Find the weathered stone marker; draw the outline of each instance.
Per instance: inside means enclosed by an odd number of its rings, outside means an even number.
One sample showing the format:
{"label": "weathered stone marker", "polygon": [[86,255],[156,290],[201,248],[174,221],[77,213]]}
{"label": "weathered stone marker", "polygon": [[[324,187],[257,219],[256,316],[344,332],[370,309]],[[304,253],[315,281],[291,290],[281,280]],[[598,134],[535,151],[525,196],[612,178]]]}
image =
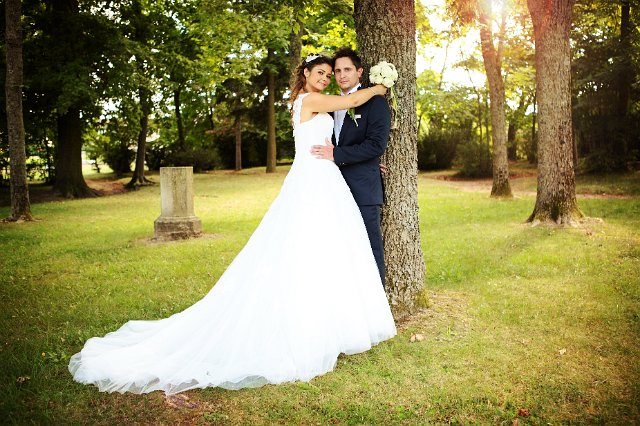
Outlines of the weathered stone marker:
{"label": "weathered stone marker", "polygon": [[203,231],[200,219],[194,215],[193,172],[193,167],[160,167],[161,215],[154,221],[155,238],[164,240],[187,239],[198,235]]}

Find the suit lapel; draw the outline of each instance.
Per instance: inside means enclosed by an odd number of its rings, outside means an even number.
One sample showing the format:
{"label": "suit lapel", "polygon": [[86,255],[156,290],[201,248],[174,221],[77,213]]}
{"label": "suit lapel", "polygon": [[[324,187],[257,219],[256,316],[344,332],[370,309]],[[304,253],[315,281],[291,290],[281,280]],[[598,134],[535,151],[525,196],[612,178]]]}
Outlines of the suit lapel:
{"label": "suit lapel", "polygon": [[344,116],[343,124],[340,130],[340,133],[338,137],[338,144],[342,143],[344,141],[345,127],[347,124],[347,120],[351,120],[351,119],[348,114],[349,113],[345,113],[345,118]]}
{"label": "suit lapel", "polygon": [[[347,124],[347,120],[352,122],[348,125],[350,126],[356,123],[353,123],[353,119],[349,116],[348,112],[345,112],[345,115],[339,136],[338,137],[338,143],[343,143],[345,135],[345,128]],[[359,90],[363,89],[361,83],[359,83],[360,85],[357,90]],[[356,109],[355,107],[355,112],[357,112],[357,110],[361,107],[357,107]]]}

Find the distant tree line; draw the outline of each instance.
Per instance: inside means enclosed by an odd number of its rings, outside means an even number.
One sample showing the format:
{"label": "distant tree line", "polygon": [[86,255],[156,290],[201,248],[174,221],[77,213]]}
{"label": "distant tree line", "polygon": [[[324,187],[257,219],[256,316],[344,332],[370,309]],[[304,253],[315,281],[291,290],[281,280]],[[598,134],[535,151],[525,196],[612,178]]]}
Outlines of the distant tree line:
{"label": "distant tree line", "polygon": [[[477,51],[457,62],[449,60],[441,70],[426,69],[418,78],[419,156],[419,167],[424,170],[445,169],[458,164],[462,175],[473,177],[491,176],[494,169],[492,162],[495,141],[490,137],[497,126],[491,114],[489,84],[476,87],[470,84],[448,84],[442,80],[444,73],[454,68],[470,71],[483,71],[486,66],[501,67],[501,73],[494,72],[494,78],[502,77],[504,94],[504,126],[501,121],[498,136],[505,138],[507,159],[512,160],[527,160],[532,164],[537,164],[538,116],[538,94],[535,87],[534,29],[526,1],[518,0],[493,1],[503,7],[491,9],[491,0],[447,0],[447,11],[430,10],[425,13],[439,13],[453,21],[450,30],[431,34],[425,44],[427,55],[429,46],[449,46],[473,27],[481,30]],[[575,3],[570,34],[571,52],[571,93],[574,134],[574,162],[578,172],[604,172],[638,169],[640,160],[640,87],[637,82],[640,71],[640,34],[637,30],[640,14],[637,2],[595,0]],[[458,52],[448,51],[448,57],[456,57]],[[499,64],[495,64],[488,58],[497,58]]]}
{"label": "distant tree line", "polygon": [[[22,1],[24,122],[28,177],[52,183],[58,192],[67,197],[85,197],[94,195],[82,177],[82,151],[98,167],[105,163],[118,175],[134,173],[129,186],[145,185],[144,167],[154,170],[165,165],[193,165],[196,171],[213,169],[268,165],[268,171],[274,171],[277,158],[293,158],[293,145],[286,93],[292,64],[297,64],[303,54],[330,51],[345,45],[356,47],[351,3],[333,0],[313,1],[152,0],[105,1],[89,0]],[[2,92],[0,105],[0,167],[3,177],[8,176],[9,159],[6,100]],[[5,83],[5,54],[1,57],[0,80]],[[0,47],[6,52],[6,38],[3,32]]]}

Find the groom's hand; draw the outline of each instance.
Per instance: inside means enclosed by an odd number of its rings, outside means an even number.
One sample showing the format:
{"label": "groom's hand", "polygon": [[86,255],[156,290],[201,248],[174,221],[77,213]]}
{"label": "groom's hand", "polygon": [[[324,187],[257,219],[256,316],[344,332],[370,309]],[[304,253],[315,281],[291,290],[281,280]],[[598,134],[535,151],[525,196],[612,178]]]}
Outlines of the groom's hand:
{"label": "groom's hand", "polygon": [[320,159],[324,159],[334,161],[333,152],[334,147],[329,138],[325,138],[325,145],[316,145],[312,146],[311,150],[311,154],[315,156],[316,158]]}

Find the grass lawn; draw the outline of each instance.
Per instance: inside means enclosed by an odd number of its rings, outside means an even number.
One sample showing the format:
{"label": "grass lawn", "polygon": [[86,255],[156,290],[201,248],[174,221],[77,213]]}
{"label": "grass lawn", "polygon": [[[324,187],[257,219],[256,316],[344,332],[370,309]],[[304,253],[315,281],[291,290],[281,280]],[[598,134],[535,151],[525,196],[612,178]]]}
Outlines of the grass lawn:
{"label": "grass lawn", "polygon": [[[0,224],[0,422],[4,424],[410,424],[440,423],[505,424],[589,423],[640,424],[640,197],[638,174],[618,179],[579,179],[579,192],[614,195],[610,197],[578,197],[584,214],[602,219],[579,228],[557,229],[523,224],[535,201],[535,178],[525,177],[513,184],[517,197],[508,201],[492,200],[481,186],[463,186],[422,174],[419,181],[420,219],[431,307],[401,325],[397,337],[363,354],[340,358],[335,371],[312,381],[237,391],[214,389],[192,391],[167,399],[161,392],[145,395],[102,394],[93,387],[73,383],[67,369],[68,360],[88,338],[113,331],[129,319],[158,319],[182,310],[204,296],[249,237],[280,188],[287,169],[280,166],[278,174],[266,175],[258,168],[237,173],[219,172],[195,176],[196,214],[201,218],[206,237],[188,241],[156,244],[149,242],[160,208],[158,187],[144,187],[137,191],[86,200],[44,202],[31,206],[38,222]],[[0,207],[0,217],[8,217],[9,207]],[[423,341],[410,342],[413,334],[424,335]]]}

